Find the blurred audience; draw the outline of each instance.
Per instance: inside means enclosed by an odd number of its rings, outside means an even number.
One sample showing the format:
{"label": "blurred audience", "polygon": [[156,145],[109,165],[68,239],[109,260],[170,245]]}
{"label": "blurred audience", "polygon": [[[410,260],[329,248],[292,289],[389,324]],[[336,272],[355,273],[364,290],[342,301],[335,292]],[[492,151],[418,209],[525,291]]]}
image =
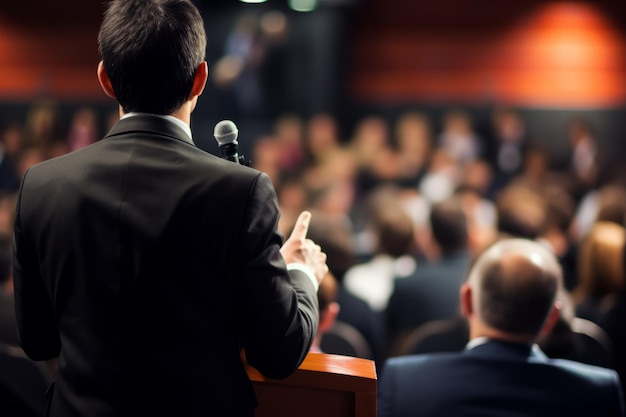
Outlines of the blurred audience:
{"label": "blurred audience", "polygon": [[351,231],[342,223],[337,223],[332,219],[314,211],[307,236],[312,239],[323,248],[327,256],[327,263],[330,273],[336,278],[338,285],[336,301],[340,308],[335,321],[347,324],[359,332],[368,343],[374,359],[378,359],[379,352],[383,339],[383,325],[381,315],[370,308],[368,304],[348,291],[344,284],[344,277],[346,273],[356,262],[353,249],[354,243]]}
{"label": "blurred audience", "polygon": [[524,121],[518,112],[512,109],[504,108],[496,108],[492,114],[490,130],[486,138],[486,145],[484,151],[485,157],[494,171],[494,188],[497,190],[505,185],[522,171],[524,159],[529,142],[528,133]]}
{"label": "blurred audience", "polygon": [[472,119],[468,112],[460,109],[454,109],[444,113],[442,124],[442,131],[439,137],[439,147],[444,151],[457,163],[462,165],[479,157],[483,151],[483,146],[482,139],[478,136],[474,130]]}
{"label": "blurred audience", "polygon": [[400,204],[396,194],[383,189],[382,192],[371,194],[370,205],[372,210],[369,221],[369,227],[374,243],[374,253],[372,258],[368,261],[354,266],[347,271],[344,278],[344,284],[350,292],[367,302],[373,310],[380,312],[384,311],[393,288],[394,277],[403,277],[412,274],[416,267],[415,250],[414,224],[411,218]]}
{"label": "blurred audience", "polygon": [[430,223],[433,237],[440,256],[438,262],[421,264],[409,277],[395,278],[393,291],[388,303],[385,314],[387,332],[386,336],[390,354],[394,352],[396,346],[401,345],[405,336],[421,325],[433,320],[448,319],[459,315],[459,289],[465,277],[470,261],[468,242],[468,222],[460,200],[454,197],[434,205],[430,214]]}
{"label": "blurred audience", "polygon": [[[356,121],[350,134],[342,135],[339,121],[330,113],[315,113],[307,117],[290,113],[274,118],[252,144],[252,166],[269,174],[275,185],[281,211],[279,230],[287,237],[298,213],[308,209],[315,213],[311,232],[327,253],[330,269],[337,282],[336,296],[326,317],[354,327],[366,338],[379,362],[386,356],[398,333],[439,318],[447,318],[458,314],[458,288],[471,259],[498,239],[513,237],[531,239],[549,250],[561,262],[565,291],[572,291],[571,315],[563,314],[555,328],[561,336],[539,339],[549,354],[575,358],[564,353],[571,348],[571,319],[587,318],[607,329],[617,348],[624,345],[624,265],[618,265],[624,245],[623,226],[626,215],[626,185],[614,157],[605,150],[597,129],[585,117],[573,118],[563,133],[568,139],[562,155],[552,149],[542,131],[531,137],[521,110],[497,106],[487,117],[485,130],[475,130],[480,123],[467,110],[450,107],[437,114],[411,108],[389,117],[371,112]],[[120,117],[117,111],[100,114],[86,104],[66,111],[53,99],[35,100],[21,120],[5,120],[0,137],[0,234],[12,232],[17,187],[25,171],[32,165],[91,144]],[[259,22],[242,20],[229,42],[249,59],[246,65],[253,65],[263,52],[251,43]],[[616,355],[616,366],[624,368],[625,356]]]}

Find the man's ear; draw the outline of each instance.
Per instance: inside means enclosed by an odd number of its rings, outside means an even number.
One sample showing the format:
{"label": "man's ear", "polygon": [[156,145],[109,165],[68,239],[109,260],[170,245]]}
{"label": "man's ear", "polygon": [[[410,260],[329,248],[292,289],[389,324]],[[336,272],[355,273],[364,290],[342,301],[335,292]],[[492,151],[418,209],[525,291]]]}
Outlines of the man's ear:
{"label": "man's ear", "polygon": [[208,65],[206,61],[203,61],[196,69],[194,77],[193,87],[192,87],[189,99],[191,100],[196,97],[201,95],[205,87],[206,83],[208,79]]}
{"label": "man's ear", "polygon": [[103,61],[100,61],[98,65],[97,72],[98,79],[101,86],[103,90],[108,96],[112,98],[116,98],[114,90],[111,83],[105,70]]}
{"label": "man's ear", "polygon": [[464,317],[469,318],[474,313],[473,298],[473,294],[471,286],[467,283],[464,283],[460,289],[460,302],[461,312]]}
{"label": "man's ear", "polygon": [[562,307],[560,302],[556,301],[549,314],[541,330],[540,335],[543,336],[547,336],[552,330],[558,321],[561,315],[561,311]]}

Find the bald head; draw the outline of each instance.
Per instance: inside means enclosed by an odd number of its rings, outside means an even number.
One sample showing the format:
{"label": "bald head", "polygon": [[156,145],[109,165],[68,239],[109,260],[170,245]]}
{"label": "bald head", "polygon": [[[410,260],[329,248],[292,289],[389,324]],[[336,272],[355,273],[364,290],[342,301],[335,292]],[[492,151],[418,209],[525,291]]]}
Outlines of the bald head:
{"label": "bald head", "polygon": [[498,331],[516,335],[533,337],[539,334],[554,304],[557,293],[561,287],[562,275],[560,266],[556,258],[542,246],[532,241],[524,239],[508,239],[499,242],[487,249],[477,260],[470,272],[468,283],[472,290],[472,302],[475,312],[484,324]]}

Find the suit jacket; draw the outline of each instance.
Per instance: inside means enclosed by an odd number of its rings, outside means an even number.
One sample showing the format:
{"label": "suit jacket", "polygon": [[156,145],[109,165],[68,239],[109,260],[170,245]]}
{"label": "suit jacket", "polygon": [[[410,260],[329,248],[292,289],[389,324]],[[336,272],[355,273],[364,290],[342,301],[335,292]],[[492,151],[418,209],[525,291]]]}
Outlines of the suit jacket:
{"label": "suit jacket", "polygon": [[0,289],[0,344],[5,344],[13,346],[19,345],[19,342],[17,332],[14,295]]}
{"label": "suit jacket", "polygon": [[412,275],[404,278],[395,278],[394,283],[394,289],[388,303],[385,314],[388,337],[392,341],[397,340],[405,334],[421,325],[433,320],[451,319],[460,313],[459,293],[461,285],[465,278],[469,264],[469,256],[463,252],[442,259],[439,263],[418,266]]}
{"label": "suit jacket", "polygon": [[20,348],[0,343],[0,411],[3,416],[40,417],[45,416],[46,406],[45,399],[42,394],[50,382],[49,373],[44,365],[36,363],[25,357]]}
{"label": "suit jacket", "polygon": [[17,318],[21,347],[36,361],[60,355],[58,376],[51,400],[51,416],[186,415],[251,415],[256,403],[253,390],[240,360],[240,348],[244,347],[248,362],[266,376],[282,379],[294,371],[305,357],[318,326],[318,309],[314,283],[298,269],[289,273],[279,250],[283,240],[276,230],[279,214],[275,192],[268,176],[250,168],[220,159],[197,148],[180,127],[158,116],[140,115],[120,120],[103,140],[77,151],[32,167],[23,178],[16,211],[14,272]]}
{"label": "suit jacket", "polygon": [[619,380],[615,371],[570,361],[548,359],[537,347],[531,350],[531,346],[491,341],[459,353],[448,353],[399,357],[388,360],[384,368],[379,386],[378,401],[378,417],[429,416],[544,416],[623,416],[624,412]]}

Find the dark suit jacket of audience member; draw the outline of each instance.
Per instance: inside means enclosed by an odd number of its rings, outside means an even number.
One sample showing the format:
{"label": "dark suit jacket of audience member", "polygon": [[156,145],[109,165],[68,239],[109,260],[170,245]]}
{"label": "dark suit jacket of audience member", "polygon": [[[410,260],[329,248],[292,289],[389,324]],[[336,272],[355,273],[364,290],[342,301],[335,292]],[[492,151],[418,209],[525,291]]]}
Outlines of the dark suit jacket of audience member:
{"label": "dark suit jacket of audience member", "polygon": [[381,314],[375,311],[363,300],[352,294],[342,285],[340,285],[337,299],[340,309],[337,320],[351,325],[361,333],[368,343],[373,353],[375,361],[379,359],[380,351],[383,335],[383,320]]}
{"label": "dark suit jacket of audience member", "polygon": [[0,154],[0,192],[13,193],[17,191],[19,187],[19,180],[17,172],[17,168],[15,162],[11,158],[6,155]]}
{"label": "dark suit jacket of audience member", "polygon": [[0,290],[0,344],[5,344],[13,346],[18,346],[19,342],[17,333],[17,329],[14,298],[13,294],[6,293]]}
{"label": "dark suit jacket of audience member", "polygon": [[460,314],[459,290],[465,278],[470,261],[469,256],[465,253],[459,253],[442,259],[438,264],[420,264],[410,277],[394,279],[394,288],[387,307],[386,315],[387,337],[393,339],[429,321],[452,318]]}
{"label": "dark suit jacket of audience member", "polygon": [[618,297],[615,304],[599,321],[599,325],[604,329],[611,340],[615,362],[615,368],[620,376],[624,395],[626,398],[626,387],[623,382],[626,382],[626,297],[626,291],[622,291]]}
{"label": "dark suit jacket of audience member", "polygon": [[488,415],[545,417],[564,416],[623,416],[623,407],[619,379],[614,371],[570,361],[549,359],[540,351],[529,346],[493,341],[487,342],[459,353],[448,353],[399,357],[388,360],[384,367],[379,385],[378,417],[457,416],[484,416]]}
{"label": "dark suit jacket of audience member", "polygon": [[25,175],[19,197],[16,225],[15,284],[16,306],[21,345],[32,359],[47,359],[60,353],[58,376],[52,400],[52,416],[157,416],[252,415],[256,397],[240,359],[240,347],[245,347],[248,362],[268,376],[282,378],[294,371],[307,353],[318,322],[317,296],[312,281],[300,270],[289,273],[279,250],[283,240],[276,231],[279,214],[275,193],[267,174],[215,157],[195,147],[184,131],[172,122],[156,116],[139,115],[120,120],[104,139],[90,146],[32,167]]}

